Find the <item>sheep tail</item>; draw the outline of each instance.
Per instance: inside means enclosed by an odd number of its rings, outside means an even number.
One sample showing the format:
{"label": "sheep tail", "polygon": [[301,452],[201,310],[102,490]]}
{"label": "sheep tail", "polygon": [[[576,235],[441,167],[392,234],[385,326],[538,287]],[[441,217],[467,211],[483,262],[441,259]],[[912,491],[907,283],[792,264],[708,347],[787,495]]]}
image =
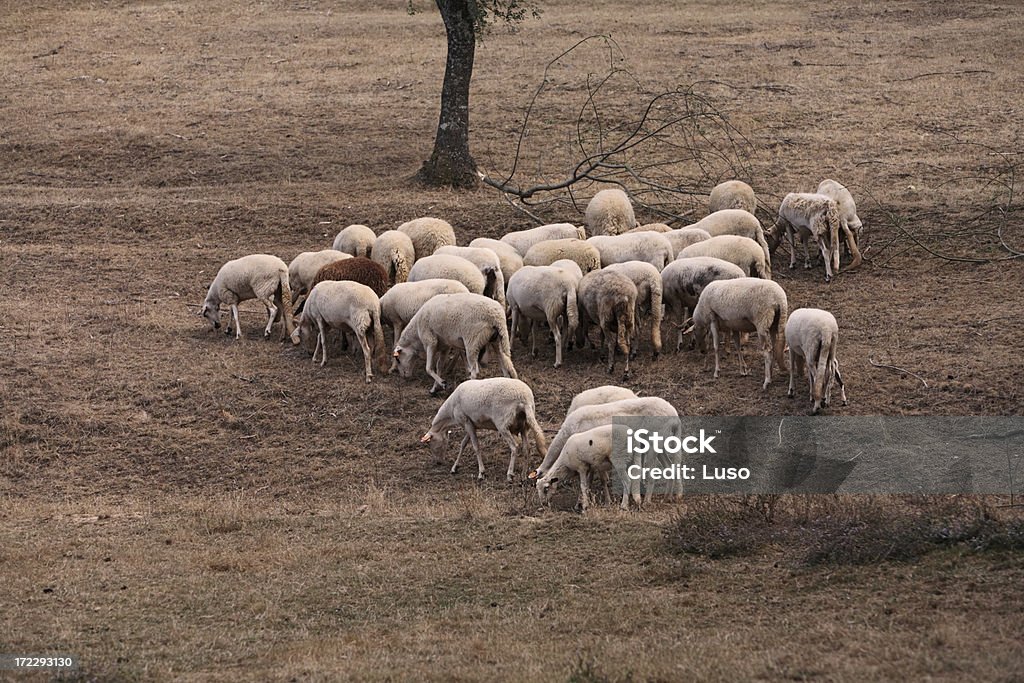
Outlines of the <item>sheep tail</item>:
{"label": "sheep tail", "polygon": [[389,365],[382,324],[379,306],[377,309],[371,309],[370,313],[373,332],[374,354],[378,359],[378,364],[381,372],[387,372]]}
{"label": "sheep tail", "polygon": [[815,401],[821,400],[824,395],[824,388],[826,384],[826,374],[831,368],[832,344],[828,344],[829,348],[824,348],[826,345],[824,338],[819,337],[818,342],[818,347],[816,352],[817,364],[816,362],[817,372],[814,384],[814,397]]}
{"label": "sheep tail", "polygon": [[527,425],[534,441],[534,445],[541,460],[546,456],[547,448],[547,444],[542,429],[537,421],[535,414],[533,410],[527,410],[526,415]]}
{"label": "sheep tail", "polygon": [[404,255],[396,249],[391,259],[394,284],[402,283],[407,281],[410,267],[406,260]]}
{"label": "sheep tail", "polygon": [[826,219],[828,227],[831,249],[833,270],[838,272],[839,262],[839,243],[840,219],[838,211],[838,204],[834,201],[829,201],[826,210]]}
{"label": "sheep tail", "polygon": [[773,341],[775,359],[781,371],[786,369],[785,358],[785,335],[783,331],[786,325],[787,315],[783,304],[776,304],[774,318],[770,328],[770,334]]}
{"label": "sheep tail", "polygon": [[617,331],[617,340],[619,348],[623,354],[628,356],[629,352],[629,346],[628,341],[633,335],[633,329],[635,322],[635,306],[630,306],[628,300],[621,300],[614,303],[614,308]]}
{"label": "sheep tail", "polygon": [[496,270],[492,267],[488,266],[483,272],[486,278],[483,294],[488,297],[495,298],[495,291],[497,276]]}
{"label": "sheep tail", "polygon": [[290,337],[294,329],[294,324],[292,316],[292,302],[291,291],[289,281],[289,275],[287,269],[278,270],[279,281],[278,286],[278,293],[280,297],[285,329],[285,338]]}
{"label": "sheep tail", "polygon": [[567,331],[567,337],[572,338],[579,326],[579,314],[576,287],[570,286],[566,294],[566,309]]}

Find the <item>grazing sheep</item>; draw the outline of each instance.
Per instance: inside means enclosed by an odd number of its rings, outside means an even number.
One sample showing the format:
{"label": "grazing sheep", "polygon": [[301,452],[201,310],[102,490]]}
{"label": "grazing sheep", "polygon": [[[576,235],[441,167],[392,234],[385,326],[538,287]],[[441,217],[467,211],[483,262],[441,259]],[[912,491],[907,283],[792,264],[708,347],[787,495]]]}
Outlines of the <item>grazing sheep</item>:
{"label": "grazing sheep", "polygon": [[493,239],[487,238],[476,238],[470,242],[469,247],[492,249],[498,257],[505,280],[506,288],[510,278],[524,265],[522,255],[513,247],[508,243]]}
{"label": "grazing sheep", "polygon": [[601,254],[595,247],[586,241],[574,238],[541,241],[532,246],[523,258],[524,266],[547,266],[559,260],[571,260],[579,266],[584,275],[601,267]]}
{"label": "grazing sheep", "polygon": [[415,260],[415,251],[412,241],[407,234],[396,230],[388,230],[378,236],[373,245],[370,256],[372,260],[382,266],[388,274],[388,281],[392,284],[403,283],[407,281],[409,272]]}
{"label": "grazing sheep", "polygon": [[577,285],[582,278],[584,274],[578,263],[569,259],[560,259],[550,264],[551,267],[559,268],[568,272],[575,278]]}
{"label": "grazing sheep", "polygon": [[293,298],[293,306],[299,307],[311,289],[316,275],[320,268],[336,261],[351,258],[351,255],[332,249],[326,249],[321,251],[311,252],[303,252],[297,255],[288,265],[289,275],[289,282]]}
{"label": "grazing sheep", "polygon": [[518,378],[510,354],[510,346],[503,307],[494,300],[475,293],[462,294],[443,294],[435,296],[424,304],[404,329],[394,348],[392,370],[398,370],[401,376],[407,379],[412,376],[412,362],[418,354],[424,353],[426,360],[426,371],[434,380],[431,395],[448,385],[436,369],[443,350],[464,348],[471,379],[476,379],[479,372],[479,360],[488,347],[498,357],[504,377]]}
{"label": "grazing sheep", "polygon": [[482,294],[494,299],[505,307],[505,280],[498,256],[494,251],[486,248],[451,246],[445,246],[439,248],[434,254],[439,255],[449,255],[461,257],[474,264],[485,278],[485,285]]}
{"label": "grazing sheep", "polygon": [[541,465],[536,469],[536,478],[542,478],[557,459],[570,436],[599,426],[612,424],[613,417],[643,416],[658,417],[677,417],[678,413],[672,405],[659,397],[644,397],[627,399],[601,404],[580,407],[567,415],[555,437],[551,441]]}
{"label": "grazing sheep", "polygon": [[569,238],[586,239],[586,234],[584,229],[568,223],[547,224],[536,228],[506,233],[499,240],[511,246],[523,257],[534,244],[542,241]]}
{"label": "grazing sheep", "polygon": [[709,213],[727,209],[736,209],[745,211],[753,215],[756,208],[756,198],[753,190],[750,185],[742,181],[733,180],[720,183],[712,189],[709,199]]}
{"label": "grazing sheep", "polygon": [[752,239],[762,247],[765,257],[765,261],[770,271],[771,257],[770,249],[760,222],[753,214],[741,209],[724,209],[710,214],[696,223],[686,227],[705,230],[711,237],[722,235],[737,235]]}
{"label": "grazing sheep", "polygon": [[773,354],[781,369],[785,368],[783,353],[784,339],[781,333],[786,324],[788,304],[785,292],[777,283],[757,278],[744,277],[711,282],[704,289],[694,310],[692,330],[699,349],[704,352],[707,346],[706,338],[710,330],[714,352],[715,365],[714,378],[719,378],[719,336],[721,332],[732,331],[743,375],[749,374],[740,348],[740,332],[756,332],[764,354],[765,376],[762,391],[770,385]]}
{"label": "grazing sheep", "polygon": [[711,235],[706,231],[699,228],[685,227],[662,234],[669,242],[673,250],[673,260],[685,248],[693,244],[710,239]]}
{"label": "grazing sheep", "polygon": [[531,435],[539,457],[544,457],[547,446],[543,431],[537,422],[534,395],[528,385],[518,379],[504,378],[491,378],[479,380],[468,380],[460,384],[444,402],[433,419],[431,427],[419,441],[429,444],[436,461],[440,462],[447,447],[448,429],[459,425],[466,431],[451,471],[456,473],[465,445],[471,441],[477,457],[479,480],[484,478],[484,465],[476,431],[483,429],[497,430],[510,449],[510,461],[506,475],[508,482],[513,480],[517,451],[521,450],[524,461],[528,456]]}
{"label": "grazing sheep", "polygon": [[426,302],[435,296],[442,294],[469,293],[468,289],[460,282],[452,279],[427,279],[415,282],[405,282],[397,284],[388,291],[380,300],[382,316],[392,326],[396,343],[404,329],[422,306]]}
{"label": "grazing sheep", "polygon": [[[559,456],[544,476],[537,479],[536,486],[541,503],[547,505],[557,489],[560,482],[573,475],[578,475],[580,490],[580,506],[585,513],[590,503],[590,480],[592,474],[597,475],[603,483],[606,497],[610,499],[609,476],[614,467],[612,459],[613,451],[613,425],[607,424],[582,432],[574,434],[568,438]],[[621,507],[625,509],[628,505],[629,486],[624,483]]]}
{"label": "grazing sheep", "polygon": [[438,218],[422,217],[405,223],[398,227],[398,231],[405,233],[409,236],[414,246],[415,259],[418,260],[431,255],[441,246],[457,244],[453,227],[447,222]]}
{"label": "grazing sheep", "polygon": [[630,389],[614,385],[605,385],[582,391],[574,397],[567,411],[566,416],[573,413],[576,410],[585,406],[596,405],[633,398],[637,398],[636,394]]}
{"label": "grazing sheep", "polygon": [[526,320],[530,320],[530,334],[532,338],[531,354],[536,357],[537,322],[547,322],[555,341],[555,367],[561,367],[566,341],[573,337],[578,326],[577,289],[578,280],[575,275],[563,269],[550,266],[524,266],[510,279],[507,298],[511,315],[510,336],[518,333],[524,345],[526,341]]}
{"label": "grazing sheep", "polygon": [[737,265],[749,276],[771,280],[771,274],[762,249],[758,243],[746,237],[731,235],[722,235],[688,246],[679,252],[677,259],[688,258],[699,256],[715,257]]}
{"label": "grazing sheep", "polygon": [[[285,338],[290,336],[293,330],[291,294],[288,267],[279,257],[265,254],[253,254],[229,261],[220,268],[210,287],[200,314],[210,322],[214,329],[220,329],[220,308],[222,304],[229,306],[236,339],[242,338],[237,305],[244,300],[257,299],[267,310],[268,320],[263,336],[269,336],[273,324],[280,314],[283,318]],[[230,321],[226,331],[230,336],[232,329]]]}
{"label": "grazing sheep", "polygon": [[625,377],[629,377],[630,355],[630,340],[633,335],[635,323],[635,311],[638,295],[637,288],[629,278],[621,273],[601,269],[590,273],[583,277],[577,290],[580,312],[580,322],[576,336],[577,346],[582,349],[587,338],[588,326],[593,323],[598,326],[607,348],[609,374],[614,370],[616,342],[625,357]]}
{"label": "grazing sheep", "polygon": [[384,268],[367,257],[359,256],[337,261],[324,266],[318,271],[313,281],[313,286],[324,281],[353,281],[370,287],[378,297],[383,295],[389,287],[387,273]]}
{"label": "grazing sheep", "polygon": [[651,264],[660,271],[673,259],[673,251],[671,243],[662,233],[650,232],[639,232],[612,236],[604,235],[589,238],[587,242],[597,248],[600,253],[602,267],[615,263],[621,263],[629,261],[643,261]]}
{"label": "grazing sheep", "polygon": [[314,286],[307,299],[305,308],[292,335],[293,343],[298,344],[302,336],[310,333],[315,325],[317,332],[317,340],[313,355],[314,363],[318,351],[322,352],[321,368],[327,363],[326,329],[347,327],[354,333],[363,353],[366,383],[370,383],[373,375],[371,347],[366,336],[366,331],[372,329],[373,339],[372,351],[378,358],[381,372],[387,367],[384,361],[386,351],[381,322],[381,311],[380,302],[375,292],[369,287],[354,281],[333,281],[327,280]]}
{"label": "grazing sheep", "polygon": [[348,226],[340,231],[333,242],[333,249],[354,256],[370,257],[371,251],[377,237],[373,230],[364,225],[354,224]]}
{"label": "grazing sheep", "polygon": [[646,232],[650,231],[662,233],[670,232],[673,230],[669,225],[662,223],[651,223],[647,224],[641,225],[628,231],[629,232]]}
{"label": "grazing sheep", "polygon": [[[441,278],[455,280],[465,285],[469,292],[482,295],[487,287],[489,281],[475,264],[462,257],[449,254],[435,254],[416,261],[409,273],[408,282],[414,282],[429,279]],[[490,283],[493,287],[493,278]]]}
{"label": "grazing sheep", "polygon": [[[808,246],[809,239],[813,239],[818,248],[825,263],[826,276],[824,281],[828,282],[839,270],[839,232],[841,228],[838,205],[835,200],[825,195],[806,193],[789,193],[783,200],[779,209],[778,219],[772,229],[770,239],[773,247],[780,241],[783,233],[788,236],[791,249],[790,269],[795,268],[796,258],[796,237],[798,233],[804,246],[805,260],[805,268],[811,268]],[[852,233],[847,227],[843,231],[854,260],[850,267],[855,267],[861,263],[861,256]]]}
{"label": "grazing sheep", "polygon": [[595,194],[588,204],[585,213],[585,218],[588,231],[592,236],[603,235],[620,235],[638,226],[632,204],[627,194],[623,190],[615,188],[602,190]]}
{"label": "grazing sheep", "polygon": [[810,399],[813,403],[812,414],[818,414],[823,404],[829,406],[831,398],[831,386],[834,378],[838,383],[843,406],[848,405],[844,383],[840,373],[837,355],[838,335],[838,325],[834,316],[829,312],[821,309],[801,308],[791,313],[785,327],[785,337],[789,350],[790,374],[788,396],[793,398],[795,375],[803,373],[805,365],[810,388]]}
{"label": "grazing sheep", "polygon": [[663,288],[661,274],[658,269],[648,263],[639,261],[629,261],[624,263],[612,264],[606,269],[616,272],[620,272],[632,280],[638,291],[634,337],[636,341],[632,345],[633,353],[635,357],[639,347],[638,340],[640,329],[643,323],[643,314],[647,313],[651,314],[651,338],[654,359],[659,356],[662,348],[661,329],[664,309],[662,304],[663,298]]}
{"label": "grazing sheep", "polygon": [[[857,214],[856,205],[852,196],[848,189],[837,181],[830,179],[825,179],[819,185],[815,192],[832,198],[837,204],[840,220],[840,225],[846,237],[848,252],[851,239],[859,248],[862,243],[863,231],[863,224]],[[847,268],[852,269],[860,265],[861,261],[858,253]]]}
{"label": "grazing sheep", "polygon": [[677,351],[683,346],[683,323],[695,307],[704,288],[712,281],[745,277],[746,273],[738,265],[713,257],[690,257],[678,259],[669,264],[661,273],[664,300],[670,320],[674,319],[674,323],[678,330]]}

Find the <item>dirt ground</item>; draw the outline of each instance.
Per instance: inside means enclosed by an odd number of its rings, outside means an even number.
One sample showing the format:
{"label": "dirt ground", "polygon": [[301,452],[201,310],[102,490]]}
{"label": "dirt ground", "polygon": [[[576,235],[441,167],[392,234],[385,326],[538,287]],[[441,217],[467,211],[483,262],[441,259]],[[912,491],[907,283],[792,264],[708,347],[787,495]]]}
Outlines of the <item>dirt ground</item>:
{"label": "dirt ground", "polygon": [[[345,1],[0,3],[3,123],[0,127],[0,271],[4,279],[0,375],[0,652],[69,651],[83,657],[83,679],[406,679],[679,680],[689,678],[891,679],[909,678],[1013,680],[1024,676],[1020,557],[943,554],[910,564],[795,572],[772,555],[689,564],[664,551],[661,530],[677,509],[665,501],[642,513],[598,512],[539,511],[527,488],[504,484],[500,442],[487,436],[489,480],[477,486],[469,469],[453,477],[416,443],[442,400],[428,396],[429,381],[379,377],[366,386],[358,357],[337,357],[321,370],[302,349],[262,339],[259,306],[246,305],[240,343],[210,331],[195,314],[220,263],[246,253],[295,254],[328,247],[339,228],[358,221],[381,231],[423,214],[449,219],[462,242],[533,226],[491,189],[460,193],[420,188],[408,180],[429,154],[444,63],[444,28],[429,3]],[[750,141],[749,180],[766,206],[833,176],[854,190],[871,247],[866,265],[825,285],[820,272],[774,268],[794,308],[813,305],[834,311],[842,331],[840,355],[851,405],[832,410],[839,415],[1019,415],[1024,377],[1021,304],[1024,240],[1013,177],[1020,164],[1022,19],[1011,3],[543,2],[543,17],[488,36],[477,51],[471,114],[473,150],[482,168],[498,174],[509,169],[524,108],[548,60],[588,34],[611,33],[643,86],[626,99],[694,82]],[[653,362],[645,346],[627,385],[693,415],[788,415],[807,411],[778,378],[765,395],[727,359],[718,382],[693,354],[667,354]],[[611,381],[596,352],[571,353],[556,371],[550,344],[536,358],[514,346],[515,367],[536,393],[540,421],[553,434],[575,392]],[[563,138],[576,120],[585,74],[601,69],[597,56],[561,70],[530,138],[543,152],[526,171],[549,176],[572,161]],[[706,207],[696,199],[678,209],[701,216]],[[565,212],[543,218],[582,222]]]}

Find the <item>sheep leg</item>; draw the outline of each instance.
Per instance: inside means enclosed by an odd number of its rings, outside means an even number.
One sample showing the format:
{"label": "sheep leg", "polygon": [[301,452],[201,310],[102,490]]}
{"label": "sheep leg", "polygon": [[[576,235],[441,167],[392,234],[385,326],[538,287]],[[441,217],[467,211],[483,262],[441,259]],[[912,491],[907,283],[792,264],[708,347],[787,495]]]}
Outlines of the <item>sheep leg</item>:
{"label": "sheep leg", "polygon": [[[318,332],[318,341],[317,346],[320,350],[322,355],[321,368],[325,365],[327,360],[326,353],[327,346],[325,324],[321,318],[317,318]],[[314,355],[314,363],[315,361],[315,353]]]}
{"label": "sheep leg", "polygon": [[459,465],[460,460],[466,445],[469,442],[470,438],[468,430],[463,438],[460,445],[455,461],[449,473],[455,474]]}
{"label": "sheep leg", "polygon": [[553,316],[548,314],[547,319],[553,335],[555,343],[555,353],[556,357],[554,367],[557,368],[561,366],[563,358],[563,349],[564,339],[557,315]]}
{"label": "sheep leg", "polygon": [[823,240],[818,240],[819,250],[824,261],[826,273],[825,281],[829,283],[834,275],[830,250]]}
{"label": "sheep leg", "polygon": [[278,317],[278,307],[273,305],[273,299],[266,297],[268,298],[258,300],[266,310],[267,317],[266,328],[263,332],[264,337],[270,337],[270,330],[273,326],[274,317]]}
{"label": "sheep leg", "polygon": [[719,332],[717,320],[718,319],[712,318],[710,326],[712,337],[712,343],[714,350],[714,371],[713,378],[718,380],[720,371],[719,348]]}
{"label": "sheep leg", "polygon": [[425,351],[426,359],[425,369],[429,376],[433,378],[435,382],[430,391],[431,396],[436,394],[438,390],[442,390],[446,388],[446,384],[443,378],[436,372],[436,367],[439,357],[435,346],[427,343]]}
{"label": "sheep leg", "polygon": [[538,326],[536,320],[531,320],[530,325],[531,358],[537,358],[537,328]]}
{"label": "sheep leg", "polygon": [[812,267],[809,252],[809,239],[806,237],[802,237],[805,258],[804,263],[804,269],[811,269]]}
{"label": "sheep leg", "polygon": [[583,512],[586,512],[589,506],[590,494],[589,486],[590,472],[590,468],[585,465],[581,465],[581,469],[579,470],[580,496],[580,503]]}
{"label": "sheep leg", "polygon": [[798,362],[797,356],[791,345],[788,353],[789,361],[789,383],[787,393],[788,398],[793,398],[795,394],[795,373],[797,372]]}
{"label": "sheep leg", "polygon": [[767,390],[772,378],[771,374],[773,361],[773,341],[767,333],[758,332],[758,336],[762,346],[762,351],[764,356],[765,370],[765,378],[762,387],[762,391]]}
{"label": "sheep leg", "polygon": [[[610,334],[603,334],[603,326],[602,328],[603,340],[604,340],[607,348],[608,356],[608,362],[607,371],[610,375],[613,372],[615,359],[615,351],[616,341],[615,337]],[[626,361],[628,367],[628,355]]]}
{"label": "sheep leg", "polygon": [[[230,307],[235,329],[235,338],[240,340],[241,336],[241,332],[237,304],[233,303]],[[232,331],[229,329],[227,332],[229,335]]]}
{"label": "sheep leg", "polygon": [[749,370],[746,366],[742,351],[741,342],[741,334],[737,331],[733,331],[732,335],[734,340],[735,347],[741,370],[741,375],[745,376],[749,374]]}
{"label": "sheep leg", "polygon": [[834,372],[835,380],[839,386],[840,390],[840,396],[843,406],[848,406],[848,400],[845,391],[845,386],[840,373],[838,359],[834,357],[832,364],[832,371]]}
{"label": "sheep leg", "polygon": [[484,476],[484,466],[482,454],[474,426],[470,421],[466,426],[467,434],[469,437],[477,456],[478,470],[477,480],[483,480]]}
{"label": "sheep leg", "polygon": [[356,329],[355,332],[357,339],[362,350],[364,361],[365,379],[367,383],[370,383],[373,375],[372,368],[372,354],[365,334],[365,330],[360,329]]}
{"label": "sheep leg", "polygon": [[515,438],[507,428],[503,427],[498,429],[498,432],[510,447],[510,460],[506,475],[507,482],[512,482],[514,478],[514,469],[518,450],[522,447],[516,442]]}

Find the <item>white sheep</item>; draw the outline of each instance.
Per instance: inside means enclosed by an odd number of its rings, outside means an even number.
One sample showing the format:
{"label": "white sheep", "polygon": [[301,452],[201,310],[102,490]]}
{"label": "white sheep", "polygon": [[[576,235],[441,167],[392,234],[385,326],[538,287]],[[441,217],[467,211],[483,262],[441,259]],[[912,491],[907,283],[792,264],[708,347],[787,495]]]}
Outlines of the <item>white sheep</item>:
{"label": "white sheep", "polygon": [[679,252],[677,259],[699,256],[706,256],[718,258],[735,264],[741,268],[746,275],[771,280],[771,272],[766,261],[762,247],[755,241],[746,237],[731,235],[722,235],[688,246]]}
{"label": "white sheep", "polygon": [[[588,509],[590,502],[590,486],[591,476],[595,475],[602,481],[606,496],[610,499],[610,492],[608,484],[609,476],[614,467],[612,459],[613,451],[613,425],[608,424],[574,434],[568,438],[560,454],[545,475],[537,479],[536,487],[541,503],[547,505],[558,487],[559,483],[574,475],[578,475],[580,490],[580,506],[584,512]],[[623,481],[623,496],[621,506],[627,509],[630,486]]]}
{"label": "white sheep", "polygon": [[500,240],[514,248],[521,256],[525,256],[530,247],[539,242],[550,240],[568,238],[586,239],[586,233],[584,229],[568,223],[558,223],[539,226],[539,227],[525,230],[510,232],[502,236]]}
{"label": "white sheep", "polygon": [[683,324],[697,304],[702,291],[709,283],[718,280],[745,277],[746,273],[738,265],[713,257],[691,257],[678,259],[669,264],[661,273],[664,300],[667,314],[678,330],[677,351],[683,346]]}
{"label": "white sheep", "polygon": [[[288,266],[278,257],[266,254],[253,254],[229,261],[220,268],[210,287],[200,314],[208,320],[214,329],[220,329],[220,308],[222,304],[229,306],[236,339],[242,338],[237,306],[241,302],[255,298],[266,308],[268,315],[264,336],[269,336],[273,324],[280,313],[283,319],[285,337],[290,336],[293,330],[291,293]],[[230,335],[232,330],[230,321],[226,332]]]}
{"label": "white sheep", "polygon": [[551,267],[560,268],[570,273],[574,278],[578,286],[578,284],[584,274],[578,263],[569,259],[560,259],[550,264]]}
{"label": "white sheep", "polygon": [[522,256],[516,249],[506,242],[489,238],[476,238],[469,243],[469,247],[484,248],[488,248],[495,252],[498,256],[507,289],[507,285],[510,278],[524,265]]}
{"label": "white sheep", "polygon": [[436,369],[443,350],[465,348],[468,371],[472,380],[479,374],[479,363],[484,351],[489,348],[498,359],[504,376],[518,378],[511,358],[508,332],[506,326],[504,308],[494,300],[475,293],[462,294],[443,294],[435,296],[424,304],[405,328],[394,349],[392,370],[398,370],[401,376],[407,379],[412,376],[412,362],[422,352],[426,359],[426,372],[434,379],[431,395],[448,385]]}
{"label": "white sheep", "polygon": [[830,312],[820,309],[802,308],[791,312],[785,327],[785,337],[789,350],[790,373],[788,396],[794,397],[795,375],[803,374],[805,365],[810,388],[810,399],[813,403],[812,414],[819,413],[823,404],[829,406],[831,398],[831,387],[834,378],[840,387],[842,405],[848,405],[844,383],[840,373],[837,355],[838,337],[838,323]]}
{"label": "white sheep", "polygon": [[741,209],[723,209],[710,214],[696,223],[686,227],[705,231],[712,237],[723,235],[738,235],[752,239],[763,249],[766,263],[770,271],[771,257],[770,249],[760,222],[752,213]]}
{"label": "white sheep", "polygon": [[413,282],[429,279],[444,278],[458,281],[465,285],[469,292],[476,294],[483,294],[487,285],[487,280],[476,265],[462,257],[448,254],[435,254],[418,260],[410,270],[407,282]]}
{"label": "white sheep", "polygon": [[579,266],[584,275],[601,267],[601,255],[597,248],[587,241],[574,238],[566,238],[554,240],[546,240],[533,245],[524,256],[523,260],[524,266],[547,266],[559,260],[571,260]]}
{"label": "white sheep", "polygon": [[638,293],[635,284],[624,274],[602,269],[586,274],[581,281],[577,290],[580,313],[580,322],[576,336],[577,346],[582,349],[587,338],[588,326],[593,323],[598,326],[607,349],[609,374],[614,368],[616,344],[625,356],[625,377],[629,377],[630,359],[630,342],[635,328],[635,312]]}
{"label": "white sheep", "polygon": [[396,230],[387,230],[377,237],[371,250],[370,258],[383,267],[388,274],[388,279],[391,284],[403,283],[407,281],[409,272],[415,261],[415,249],[412,241],[407,234]]}
{"label": "white sheep", "polygon": [[731,180],[719,184],[712,189],[709,199],[709,214],[726,209],[739,209],[754,215],[756,207],[756,199],[753,189],[745,182],[737,180]]}
{"label": "white sheep", "polygon": [[474,264],[485,278],[485,285],[482,294],[496,300],[504,307],[506,303],[505,298],[506,283],[498,256],[493,250],[487,248],[452,246],[443,246],[436,251],[434,255],[449,255],[461,257]]}
{"label": "white sheep", "polygon": [[525,345],[526,321],[530,321],[529,333],[532,337],[531,354],[536,357],[537,322],[546,322],[554,336],[555,344],[555,367],[561,367],[566,341],[573,338],[578,327],[577,280],[574,274],[564,269],[550,266],[524,266],[510,279],[507,296],[511,317],[510,336],[518,333]]}
{"label": "white sheep", "polygon": [[637,227],[633,206],[628,196],[623,190],[616,188],[602,190],[596,193],[587,206],[585,212],[585,218],[588,231],[592,236],[603,235],[618,235]]}
{"label": "white sheep", "polygon": [[711,333],[715,364],[714,379],[719,378],[719,339],[722,332],[732,332],[743,376],[749,374],[743,358],[739,334],[746,332],[756,332],[761,345],[765,367],[765,377],[761,390],[766,390],[771,381],[773,355],[781,370],[786,367],[783,355],[784,338],[782,332],[786,324],[788,309],[787,297],[783,289],[775,282],[758,278],[744,277],[711,282],[703,290],[694,311],[692,329],[699,349],[706,352],[708,331]]}
{"label": "white sheep", "polygon": [[542,463],[535,471],[536,478],[542,478],[557,459],[570,436],[599,426],[612,424],[613,417],[647,416],[652,417],[677,417],[678,413],[672,405],[657,396],[625,399],[606,403],[584,406],[570,412],[566,417],[556,435],[550,443]]}
{"label": "white sheep", "polygon": [[297,310],[304,299],[308,294],[313,285],[316,276],[320,268],[336,261],[351,258],[352,255],[332,249],[326,249],[314,252],[303,252],[297,255],[288,265],[290,287],[293,298],[293,305]]}
{"label": "white sheep", "polygon": [[470,293],[468,289],[460,282],[454,280],[437,278],[438,279],[427,279],[415,282],[405,282],[397,284],[380,298],[381,311],[383,319],[389,322],[394,331],[394,338],[397,342],[404,329],[422,306],[433,297],[442,294]]}
{"label": "white sheep", "polygon": [[[662,348],[661,327],[664,312],[663,299],[663,289],[661,273],[655,267],[648,263],[640,261],[630,261],[622,263],[612,264],[606,268],[611,271],[622,273],[632,280],[638,290],[634,339],[638,341],[640,330],[643,323],[643,314],[649,313],[651,317],[651,338],[654,359],[659,356]],[[639,343],[631,344],[634,356],[637,354]]]}
{"label": "white sheep", "polygon": [[627,388],[615,385],[605,385],[582,391],[573,398],[565,416],[567,416],[576,410],[585,406],[602,404],[632,398],[637,398],[636,394],[631,390]]}
{"label": "white sheep", "polygon": [[673,229],[668,225],[664,223],[651,223],[647,224],[641,225],[627,232],[645,232],[650,231],[662,233],[671,232]]}
{"label": "white sheep", "polygon": [[[840,226],[846,236],[848,250],[851,239],[859,248],[863,243],[863,224],[857,213],[856,205],[851,193],[843,184],[831,179],[824,179],[819,185],[816,192],[832,198],[837,204],[840,220]],[[854,255],[847,269],[852,269],[860,265],[861,261],[860,254]]]}
{"label": "white sheep", "polygon": [[413,243],[416,260],[432,255],[438,247],[457,244],[456,237],[453,227],[446,221],[430,217],[422,217],[407,222],[399,226],[397,230],[408,235]]}
{"label": "white sheep", "polygon": [[354,224],[346,227],[337,234],[332,247],[335,250],[355,256],[369,257],[375,241],[377,237],[373,230],[364,225]]}
{"label": "white sheep", "polygon": [[547,446],[542,430],[537,421],[534,394],[527,384],[517,379],[505,378],[491,378],[479,380],[467,380],[460,384],[444,402],[433,419],[431,427],[419,441],[429,444],[436,461],[440,462],[447,447],[448,430],[454,426],[461,426],[466,432],[450,472],[456,473],[466,442],[471,442],[476,453],[478,466],[478,479],[483,479],[485,470],[481,451],[477,437],[477,430],[492,429],[497,431],[510,448],[510,460],[506,475],[508,482],[513,480],[517,451],[521,451],[524,461],[528,456],[531,435],[539,457],[544,457]]}
{"label": "white sheep", "polygon": [[[810,257],[808,251],[808,240],[813,239],[825,263],[826,276],[824,281],[828,282],[839,270],[839,237],[841,226],[837,202],[825,195],[812,193],[790,193],[785,196],[780,206],[778,217],[770,236],[774,247],[781,239],[782,233],[787,236],[790,244],[791,252],[790,269],[795,268],[796,258],[796,236],[798,235],[803,243],[805,256],[805,268],[811,268]],[[843,231],[847,238],[847,242],[855,261],[851,266],[859,265],[861,258],[855,239],[848,228]]]}
{"label": "white sheep", "polygon": [[651,264],[660,271],[673,259],[673,249],[671,243],[662,233],[650,232],[640,232],[615,235],[602,235],[589,238],[587,241],[600,251],[602,268],[614,263],[621,263],[629,261],[643,261]]}
{"label": "white sheep", "polygon": [[706,231],[699,228],[686,227],[667,232],[662,234],[669,242],[672,247],[674,260],[681,250],[693,244],[710,239],[711,235]]}
{"label": "white sheep", "polygon": [[[362,350],[364,361],[365,380],[369,384],[373,375],[372,358],[375,354],[380,361],[381,372],[385,369],[383,358],[386,351],[381,322],[381,311],[380,302],[376,294],[370,287],[354,281],[336,281],[326,280],[315,285],[307,298],[305,307],[292,334],[293,343],[298,344],[303,336],[309,334],[315,326],[317,333],[317,340],[312,359],[315,363],[317,353],[322,352],[321,367],[327,363],[326,328],[347,329],[353,332]],[[368,330],[372,331],[373,343],[371,347],[366,335]]]}

